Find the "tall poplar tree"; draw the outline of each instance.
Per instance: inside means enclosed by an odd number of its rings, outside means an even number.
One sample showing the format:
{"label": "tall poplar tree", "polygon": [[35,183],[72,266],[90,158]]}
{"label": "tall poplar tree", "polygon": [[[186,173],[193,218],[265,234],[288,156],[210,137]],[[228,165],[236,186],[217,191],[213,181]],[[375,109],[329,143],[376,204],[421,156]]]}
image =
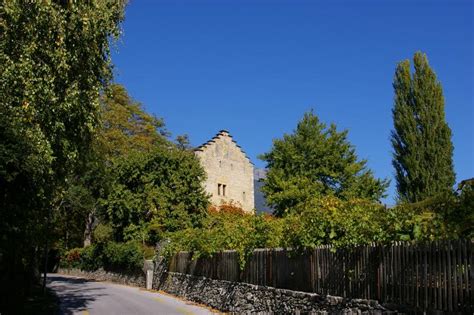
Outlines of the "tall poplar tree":
{"label": "tall poplar tree", "polygon": [[394,129],[391,136],[391,140],[393,148],[393,163],[396,173],[398,197],[400,202],[417,202],[441,193],[452,190],[455,180],[452,157],[453,153],[453,145],[451,141],[451,131],[445,119],[444,100],[441,84],[430,66],[426,55],[420,52],[416,52],[413,59],[414,73],[411,75],[410,60],[404,60],[397,65],[393,85],[395,94],[393,112]]}

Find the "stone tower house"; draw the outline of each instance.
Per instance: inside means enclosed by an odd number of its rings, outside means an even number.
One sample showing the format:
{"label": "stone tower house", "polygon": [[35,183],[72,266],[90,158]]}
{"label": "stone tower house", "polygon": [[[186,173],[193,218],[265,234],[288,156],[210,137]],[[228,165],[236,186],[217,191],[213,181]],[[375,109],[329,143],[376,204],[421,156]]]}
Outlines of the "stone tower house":
{"label": "stone tower house", "polygon": [[232,201],[239,204],[246,212],[254,212],[254,168],[253,164],[238,144],[234,141],[229,132],[225,130],[221,130],[217,135],[207,142],[194,150],[207,174],[207,178],[204,185],[206,192],[210,194],[212,204],[219,205],[223,202],[228,202]]}

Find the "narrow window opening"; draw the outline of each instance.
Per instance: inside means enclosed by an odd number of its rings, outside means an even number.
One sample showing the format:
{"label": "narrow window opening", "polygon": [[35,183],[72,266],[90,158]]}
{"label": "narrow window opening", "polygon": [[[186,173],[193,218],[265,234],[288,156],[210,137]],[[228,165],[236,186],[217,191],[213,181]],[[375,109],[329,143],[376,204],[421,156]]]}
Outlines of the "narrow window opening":
{"label": "narrow window opening", "polygon": [[226,185],[223,184],[222,187],[222,195],[225,196],[226,194]]}
{"label": "narrow window opening", "polygon": [[220,169],[222,166],[222,161],[220,159],[219,164]]}
{"label": "narrow window opening", "polygon": [[218,194],[220,197],[221,193],[221,188],[222,184],[218,184]]}
{"label": "narrow window opening", "polygon": [[243,192],[242,196],[243,198],[244,203],[246,200],[246,192]]}

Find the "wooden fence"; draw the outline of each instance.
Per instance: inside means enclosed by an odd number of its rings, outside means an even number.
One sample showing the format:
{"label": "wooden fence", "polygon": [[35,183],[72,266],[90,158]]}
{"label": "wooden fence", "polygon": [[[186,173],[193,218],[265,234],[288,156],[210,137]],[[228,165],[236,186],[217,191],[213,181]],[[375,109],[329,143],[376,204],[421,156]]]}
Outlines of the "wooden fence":
{"label": "wooden fence", "polygon": [[393,303],[412,311],[433,311],[458,312],[474,314],[473,278],[474,274],[474,248],[472,240],[457,240],[414,244],[399,242],[389,245],[377,245],[361,246],[349,249],[335,249],[324,245],[302,255],[283,249],[256,249],[243,271],[239,269],[238,254],[234,251],[225,251],[208,258],[192,260],[192,253],[182,252],[175,255],[170,262],[170,271],[223,280],[243,282],[260,285],[355,298],[375,299],[383,303]]}

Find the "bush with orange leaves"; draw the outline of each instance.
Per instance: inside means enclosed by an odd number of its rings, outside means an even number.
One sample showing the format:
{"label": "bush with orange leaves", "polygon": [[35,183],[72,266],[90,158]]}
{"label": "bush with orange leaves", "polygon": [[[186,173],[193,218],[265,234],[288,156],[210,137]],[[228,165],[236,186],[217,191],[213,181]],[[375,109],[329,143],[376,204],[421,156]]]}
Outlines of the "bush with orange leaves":
{"label": "bush with orange leaves", "polygon": [[202,222],[202,226],[198,228],[192,228],[174,232],[168,235],[171,241],[169,246],[166,249],[166,254],[171,255],[180,251],[192,251],[195,258],[202,257],[208,257],[222,250],[236,250],[239,254],[241,268],[243,268],[248,258],[255,248],[265,248],[278,247],[281,243],[283,227],[281,219],[273,220],[269,215],[256,215],[246,212],[235,203],[230,203],[215,207],[209,207],[208,214]]}
{"label": "bush with orange leaves", "polygon": [[229,201],[231,202],[223,202],[218,206],[212,205],[208,207],[208,213],[211,214],[220,213],[224,213],[240,215],[248,215],[249,213],[244,210],[243,209],[240,205],[240,204],[233,201]]}

